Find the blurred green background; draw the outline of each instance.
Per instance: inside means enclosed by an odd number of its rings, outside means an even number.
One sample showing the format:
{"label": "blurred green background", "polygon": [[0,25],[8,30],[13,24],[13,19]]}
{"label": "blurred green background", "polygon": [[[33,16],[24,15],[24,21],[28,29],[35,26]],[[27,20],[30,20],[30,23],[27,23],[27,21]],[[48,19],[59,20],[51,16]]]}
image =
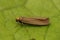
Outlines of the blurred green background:
{"label": "blurred green background", "polygon": [[[36,40],[60,40],[60,0],[0,0],[0,40],[32,40],[34,38]],[[16,23],[16,17],[22,17],[20,16],[29,17],[49,17],[50,19],[51,24],[48,26],[34,26],[26,25],[22,25],[18,23]]]}

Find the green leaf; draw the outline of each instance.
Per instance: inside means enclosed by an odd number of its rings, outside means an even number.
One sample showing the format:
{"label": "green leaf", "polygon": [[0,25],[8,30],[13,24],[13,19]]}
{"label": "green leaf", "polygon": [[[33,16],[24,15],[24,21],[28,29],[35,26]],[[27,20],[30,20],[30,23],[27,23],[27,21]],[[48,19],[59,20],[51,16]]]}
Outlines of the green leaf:
{"label": "green leaf", "polygon": [[[0,40],[30,40],[34,39],[39,40],[60,40],[60,0],[0,0]],[[16,23],[16,18],[18,17],[22,17],[20,16],[29,17],[49,17],[50,19],[50,23],[52,23],[48,26],[38,26],[24,25],[25,24],[22,25],[18,23]]]}

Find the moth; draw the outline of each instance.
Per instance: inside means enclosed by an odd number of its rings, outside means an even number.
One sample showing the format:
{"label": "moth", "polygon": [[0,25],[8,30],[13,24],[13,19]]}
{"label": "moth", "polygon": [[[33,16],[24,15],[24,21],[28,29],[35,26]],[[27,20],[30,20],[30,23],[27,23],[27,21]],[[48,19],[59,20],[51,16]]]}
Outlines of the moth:
{"label": "moth", "polygon": [[49,18],[34,18],[22,17],[18,17],[17,19],[16,17],[16,22],[18,22],[26,24],[37,25],[49,25],[50,23],[49,22]]}

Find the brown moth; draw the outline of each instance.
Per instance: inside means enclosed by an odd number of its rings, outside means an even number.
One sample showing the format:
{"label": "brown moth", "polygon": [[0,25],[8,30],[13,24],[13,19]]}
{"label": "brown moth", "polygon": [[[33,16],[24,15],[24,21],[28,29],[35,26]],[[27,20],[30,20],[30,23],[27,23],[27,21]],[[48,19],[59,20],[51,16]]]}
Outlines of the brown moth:
{"label": "brown moth", "polygon": [[22,17],[18,17],[20,18],[16,18],[16,22],[18,22],[26,24],[38,25],[49,25],[49,18],[32,18]]}

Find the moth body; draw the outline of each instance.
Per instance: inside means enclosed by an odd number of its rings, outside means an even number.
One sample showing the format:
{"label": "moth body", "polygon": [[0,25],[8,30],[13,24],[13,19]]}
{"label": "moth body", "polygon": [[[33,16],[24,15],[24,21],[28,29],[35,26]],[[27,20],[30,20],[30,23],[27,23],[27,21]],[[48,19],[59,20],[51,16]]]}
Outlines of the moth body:
{"label": "moth body", "polygon": [[20,17],[21,18],[17,18],[16,21],[22,23],[30,24],[35,25],[49,25],[49,18],[32,18]]}

